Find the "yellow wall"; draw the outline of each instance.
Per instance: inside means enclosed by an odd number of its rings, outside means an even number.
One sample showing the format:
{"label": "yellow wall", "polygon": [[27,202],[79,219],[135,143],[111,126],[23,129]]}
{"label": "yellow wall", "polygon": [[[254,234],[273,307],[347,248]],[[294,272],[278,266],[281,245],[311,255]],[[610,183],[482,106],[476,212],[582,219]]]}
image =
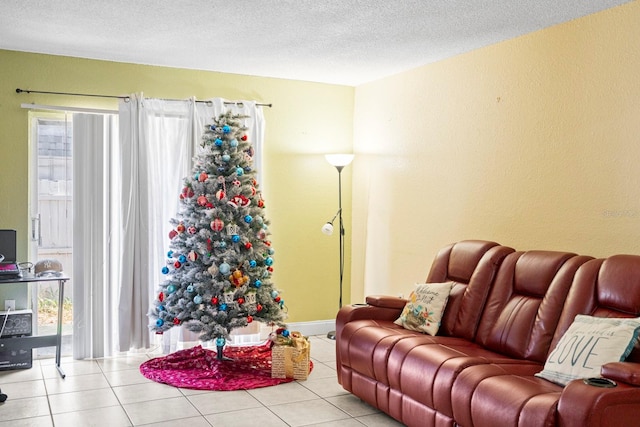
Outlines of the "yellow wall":
{"label": "yellow wall", "polygon": [[359,302],[367,294],[407,294],[416,282],[422,282],[438,249],[451,242],[472,238],[494,240],[521,250],[537,249],[564,250],[600,257],[618,253],[640,254],[640,19],[640,0],[609,10],[367,84],[356,88],[354,135],[353,209],[352,302]]}
{"label": "yellow wall", "polygon": [[[273,246],[276,250],[274,279],[276,286],[284,291],[283,296],[289,309],[289,321],[294,322],[329,319],[333,318],[338,307],[338,269],[337,236],[327,237],[320,233],[320,228],[337,210],[337,173],[326,163],[322,154],[329,152],[351,152],[352,141],[354,89],[350,87],[210,72],[138,65],[16,52],[0,50],[0,145],[0,228],[17,229],[19,238],[18,255],[22,261],[27,257],[27,238],[29,230],[28,181],[28,111],[19,107],[23,103],[117,109],[115,100],[15,93],[16,88],[47,91],[89,93],[116,95],[143,92],[146,97],[171,98],[186,98],[192,96],[202,99],[214,97],[255,100],[274,104],[272,108],[265,108],[266,134],[264,160],[265,198]],[[345,200],[350,198],[350,170],[345,170]],[[350,209],[346,205],[345,212],[349,219]]]}

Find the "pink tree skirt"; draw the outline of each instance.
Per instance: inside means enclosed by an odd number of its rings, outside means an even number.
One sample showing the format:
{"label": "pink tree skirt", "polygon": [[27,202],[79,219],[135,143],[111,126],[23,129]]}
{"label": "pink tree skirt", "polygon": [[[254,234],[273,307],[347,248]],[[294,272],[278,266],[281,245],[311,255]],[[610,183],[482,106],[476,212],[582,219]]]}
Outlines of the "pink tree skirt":
{"label": "pink tree skirt", "polygon": [[[174,352],[166,356],[155,358],[143,363],[140,367],[140,371],[145,377],[154,381],[182,388],[225,391],[265,387],[293,381],[291,378],[271,378],[271,342],[255,346],[224,346],[223,355],[233,360],[218,360],[216,351],[204,349],[200,346]],[[310,360],[310,370],[314,367]]]}

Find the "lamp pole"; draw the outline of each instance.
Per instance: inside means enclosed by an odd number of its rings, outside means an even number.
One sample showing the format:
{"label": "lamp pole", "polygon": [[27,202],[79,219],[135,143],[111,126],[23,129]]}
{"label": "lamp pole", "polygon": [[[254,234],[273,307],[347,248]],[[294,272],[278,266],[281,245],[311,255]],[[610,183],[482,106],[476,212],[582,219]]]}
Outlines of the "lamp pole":
{"label": "lamp pole", "polygon": [[[333,155],[326,155],[326,160],[338,170],[338,196],[339,208],[337,213],[339,224],[339,311],[342,307],[343,293],[344,261],[344,246],[345,232],[342,213],[342,194],[341,173],[345,166],[346,166],[352,162],[354,156],[351,154],[337,154]],[[324,226],[322,231],[326,234],[331,234],[331,226],[332,221]],[[335,339],[336,331],[332,331],[327,334],[328,339]],[[329,225],[329,230],[324,229]]]}

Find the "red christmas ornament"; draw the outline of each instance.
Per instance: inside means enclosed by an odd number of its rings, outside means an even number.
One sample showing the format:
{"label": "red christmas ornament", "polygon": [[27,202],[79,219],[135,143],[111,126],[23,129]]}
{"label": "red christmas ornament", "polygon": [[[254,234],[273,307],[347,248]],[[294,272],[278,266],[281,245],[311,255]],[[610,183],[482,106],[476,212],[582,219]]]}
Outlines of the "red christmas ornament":
{"label": "red christmas ornament", "polygon": [[276,302],[280,302],[281,298],[282,297],[278,296],[273,300]]}
{"label": "red christmas ornament", "polygon": [[187,230],[189,234],[193,234],[192,235],[197,233],[197,229],[193,226],[189,226]]}
{"label": "red christmas ornament", "polygon": [[170,239],[174,239],[178,234],[179,233],[175,230],[171,230],[169,233],[169,237]]}
{"label": "red christmas ornament", "polygon": [[197,198],[197,203],[201,206],[205,206],[208,202],[208,201],[206,197],[207,196],[201,195]]}
{"label": "red christmas ornament", "polygon": [[250,204],[250,200],[245,196],[241,194],[236,196],[235,196],[227,203],[237,208],[238,207],[242,207],[247,206]]}
{"label": "red christmas ornament", "polygon": [[182,264],[181,265],[180,261],[175,261],[174,266],[177,270],[178,269],[180,268]]}
{"label": "red christmas ornament", "polygon": [[164,293],[162,292],[160,292],[158,296],[158,300],[161,302],[163,302],[164,298]]}
{"label": "red christmas ornament", "polygon": [[254,179],[252,179],[252,185],[255,185],[253,186],[257,185],[257,181],[254,177]]}
{"label": "red christmas ornament", "polygon": [[184,224],[180,223],[176,228],[176,230],[178,233],[182,233],[184,232],[186,228],[185,228]]}
{"label": "red christmas ornament", "polygon": [[258,312],[262,311],[263,308],[261,304],[257,304],[256,309]]}
{"label": "red christmas ornament", "polygon": [[246,134],[242,136],[241,139],[242,141],[246,141],[248,138]]}
{"label": "red christmas ornament", "polygon": [[245,302],[244,298],[240,297],[239,297],[237,301],[239,305],[240,304],[243,304]]}
{"label": "red christmas ornament", "polygon": [[210,202],[209,202],[204,206],[208,209],[209,209],[213,208],[213,204]]}
{"label": "red christmas ornament", "polygon": [[251,249],[252,245],[251,242],[246,242],[244,246],[246,247],[244,248],[248,250]]}
{"label": "red christmas ornament", "polygon": [[188,255],[188,259],[193,262],[197,260],[198,256],[198,254],[194,251],[190,251]]}
{"label": "red christmas ornament", "polygon": [[199,176],[198,178],[199,182],[205,182],[208,178],[208,176],[206,172],[202,172]]}
{"label": "red christmas ornament", "polygon": [[267,269],[269,272],[273,272],[273,267],[267,267]]}
{"label": "red christmas ornament", "polygon": [[216,197],[219,201],[220,200],[224,199],[226,195],[224,191],[220,189],[216,193]]}
{"label": "red christmas ornament", "polygon": [[180,324],[180,320],[178,318],[174,318],[173,321],[174,325],[178,325]]}
{"label": "red christmas ornament", "polygon": [[252,323],[253,319],[254,318],[250,315],[248,316],[247,317],[247,321],[248,323]]}
{"label": "red christmas ornament", "polygon": [[217,297],[213,297],[211,298],[211,302],[213,305],[217,305],[219,300],[218,299]]}
{"label": "red christmas ornament", "polygon": [[264,203],[263,199],[260,199],[258,202],[258,207],[263,208],[264,208]]}
{"label": "red christmas ornament", "polygon": [[193,197],[194,195],[193,189],[187,186],[185,186],[182,191],[181,195],[180,196],[181,199]]}
{"label": "red christmas ornament", "polygon": [[218,232],[222,231],[224,227],[224,222],[219,218],[215,218],[211,223],[211,229]]}
{"label": "red christmas ornament", "polygon": [[257,191],[255,187],[252,186],[251,188],[251,192],[252,196],[255,196]]}
{"label": "red christmas ornament", "polygon": [[264,241],[264,244],[269,247],[271,246],[271,242],[267,240],[268,241]]}

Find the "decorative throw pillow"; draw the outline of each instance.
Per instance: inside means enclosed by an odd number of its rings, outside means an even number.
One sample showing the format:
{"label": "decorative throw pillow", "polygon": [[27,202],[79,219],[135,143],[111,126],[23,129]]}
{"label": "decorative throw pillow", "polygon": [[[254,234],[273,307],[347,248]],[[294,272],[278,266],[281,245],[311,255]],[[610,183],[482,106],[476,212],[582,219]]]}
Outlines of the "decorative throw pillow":
{"label": "decorative throw pillow", "polygon": [[407,329],[426,333],[430,335],[435,335],[438,331],[450,292],[454,282],[447,282],[445,283],[437,283],[417,284],[415,290],[411,292],[409,299],[400,316],[394,323]]}
{"label": "decorative throw pillow", "polygon": [[600,369],[603,364],[622,361],[628,356],[637,341],[640,330],[640,318],[602,318],[583,315],[577,315],[572,324],[562,337],[555,348],[549,355],[542,371],[534,375],[564,386],[574,379],[600,377]]}

